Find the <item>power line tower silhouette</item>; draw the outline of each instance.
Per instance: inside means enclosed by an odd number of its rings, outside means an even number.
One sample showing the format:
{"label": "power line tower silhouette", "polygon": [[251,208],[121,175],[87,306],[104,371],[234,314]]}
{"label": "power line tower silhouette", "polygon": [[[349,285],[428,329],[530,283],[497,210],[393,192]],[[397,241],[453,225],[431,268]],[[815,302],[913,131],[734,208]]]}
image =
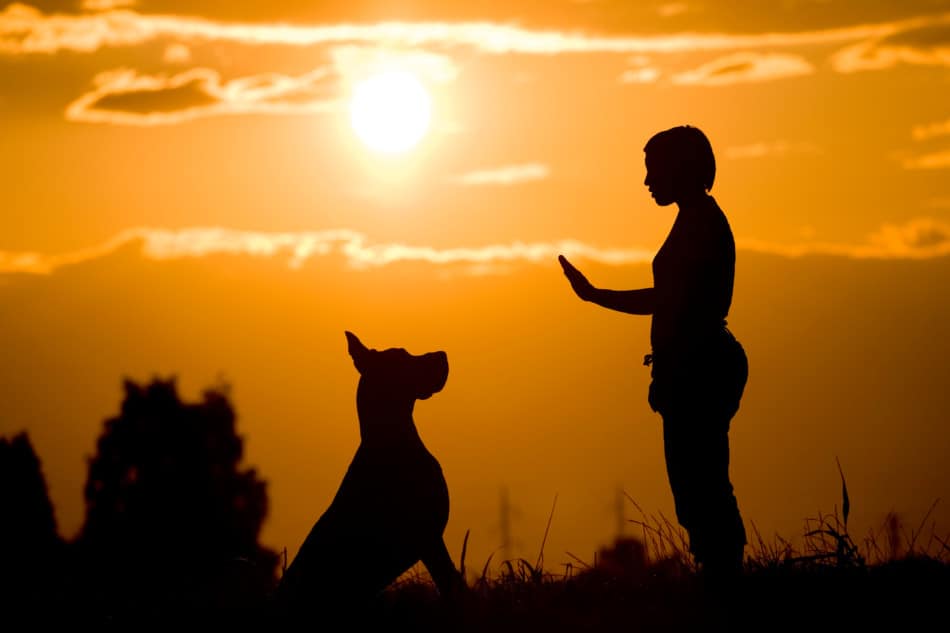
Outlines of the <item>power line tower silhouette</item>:
{"label": "power line tower silhouette", "polygon": [[513,559],[516,543],[512,535],[512,526],[513,520],[519,516],[521,512],[511,503],[508,487],[503,485],[500,490],[499,501],[499,521],[498,525],[501,541],[501,546],[502,560],[507,561]]}
{"label": "power line tower silhouette", "polygon": [[616,524],[616,534],[615,536],[618,541],[624,538],[626,531],[626,523],[625,502],[626,496],[622,485],[617,485],[615,492],[614,505],[614,509]]}

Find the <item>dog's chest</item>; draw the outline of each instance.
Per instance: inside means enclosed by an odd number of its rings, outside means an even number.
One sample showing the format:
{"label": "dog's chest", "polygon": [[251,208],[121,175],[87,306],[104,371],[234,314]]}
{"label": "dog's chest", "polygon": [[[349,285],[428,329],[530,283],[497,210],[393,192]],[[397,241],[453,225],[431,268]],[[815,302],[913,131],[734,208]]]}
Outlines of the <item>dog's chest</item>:
{"label": "dog's chest", "polygon": [[355,455],[345,478],[344,485],[353,485],[364,493],[378,498],[385,503],[387,499],[400,499],[407,503],[416,498],[425,504],[448,497],[447,485],[440,464],[420,441],[412,445],[394,446],[377,446],[362,444]]}

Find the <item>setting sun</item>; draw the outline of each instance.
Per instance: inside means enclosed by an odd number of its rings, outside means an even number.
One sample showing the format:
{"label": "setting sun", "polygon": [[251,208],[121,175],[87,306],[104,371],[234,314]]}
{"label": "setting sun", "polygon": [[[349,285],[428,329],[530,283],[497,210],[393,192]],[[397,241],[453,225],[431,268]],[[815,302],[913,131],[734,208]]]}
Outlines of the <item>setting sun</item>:
{"label": "setting sun", "polygon": [[418,144],[428,130],[431,113],[431,100],[426,90],[416,77],[405,71],[389,71],[371,76],[356,85],[350,104],[350,118],[351,124],[358,137],[371,149],[384,154],[398,154],[409,150]]}

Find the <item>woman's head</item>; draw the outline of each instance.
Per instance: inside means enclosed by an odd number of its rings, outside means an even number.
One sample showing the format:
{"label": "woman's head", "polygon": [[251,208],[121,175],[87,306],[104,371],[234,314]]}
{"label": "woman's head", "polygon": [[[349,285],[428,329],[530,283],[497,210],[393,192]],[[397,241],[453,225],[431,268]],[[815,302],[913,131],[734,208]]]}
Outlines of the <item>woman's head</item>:
{"label": "woman's head", "polygon": [[710,191],[715,177],[715,159],[710,142],[703,132],[692,126],[684,125],[665,130],[656,134],[649,140],[644,148],[647,171],[647,175],[644,182],[659,205],[667,205],[687,197]]}

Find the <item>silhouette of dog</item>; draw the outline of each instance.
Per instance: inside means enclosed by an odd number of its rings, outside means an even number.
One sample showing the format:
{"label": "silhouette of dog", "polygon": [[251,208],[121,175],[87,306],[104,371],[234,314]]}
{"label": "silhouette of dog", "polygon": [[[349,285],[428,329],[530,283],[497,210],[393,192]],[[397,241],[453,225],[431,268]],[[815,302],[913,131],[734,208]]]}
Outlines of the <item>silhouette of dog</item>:
{"label": "silhouette of dog", "polygon": [[428,398],[442,389],[448,377],[448,357],[443,351],[411,356],[405,349],[368,350],[351,332],[346,332],[349,353],[360,375],[356,398],[361,442],[329,508],[319,518],[280,581],[276,597],[284,613],[294,618],[325,619],[327,610],[357,609],[421,559],[443,596],[455,595],[465,585],[442,540],[449,513],[448,489],[439,463],[423,444],[413,421],[414,402]]}

